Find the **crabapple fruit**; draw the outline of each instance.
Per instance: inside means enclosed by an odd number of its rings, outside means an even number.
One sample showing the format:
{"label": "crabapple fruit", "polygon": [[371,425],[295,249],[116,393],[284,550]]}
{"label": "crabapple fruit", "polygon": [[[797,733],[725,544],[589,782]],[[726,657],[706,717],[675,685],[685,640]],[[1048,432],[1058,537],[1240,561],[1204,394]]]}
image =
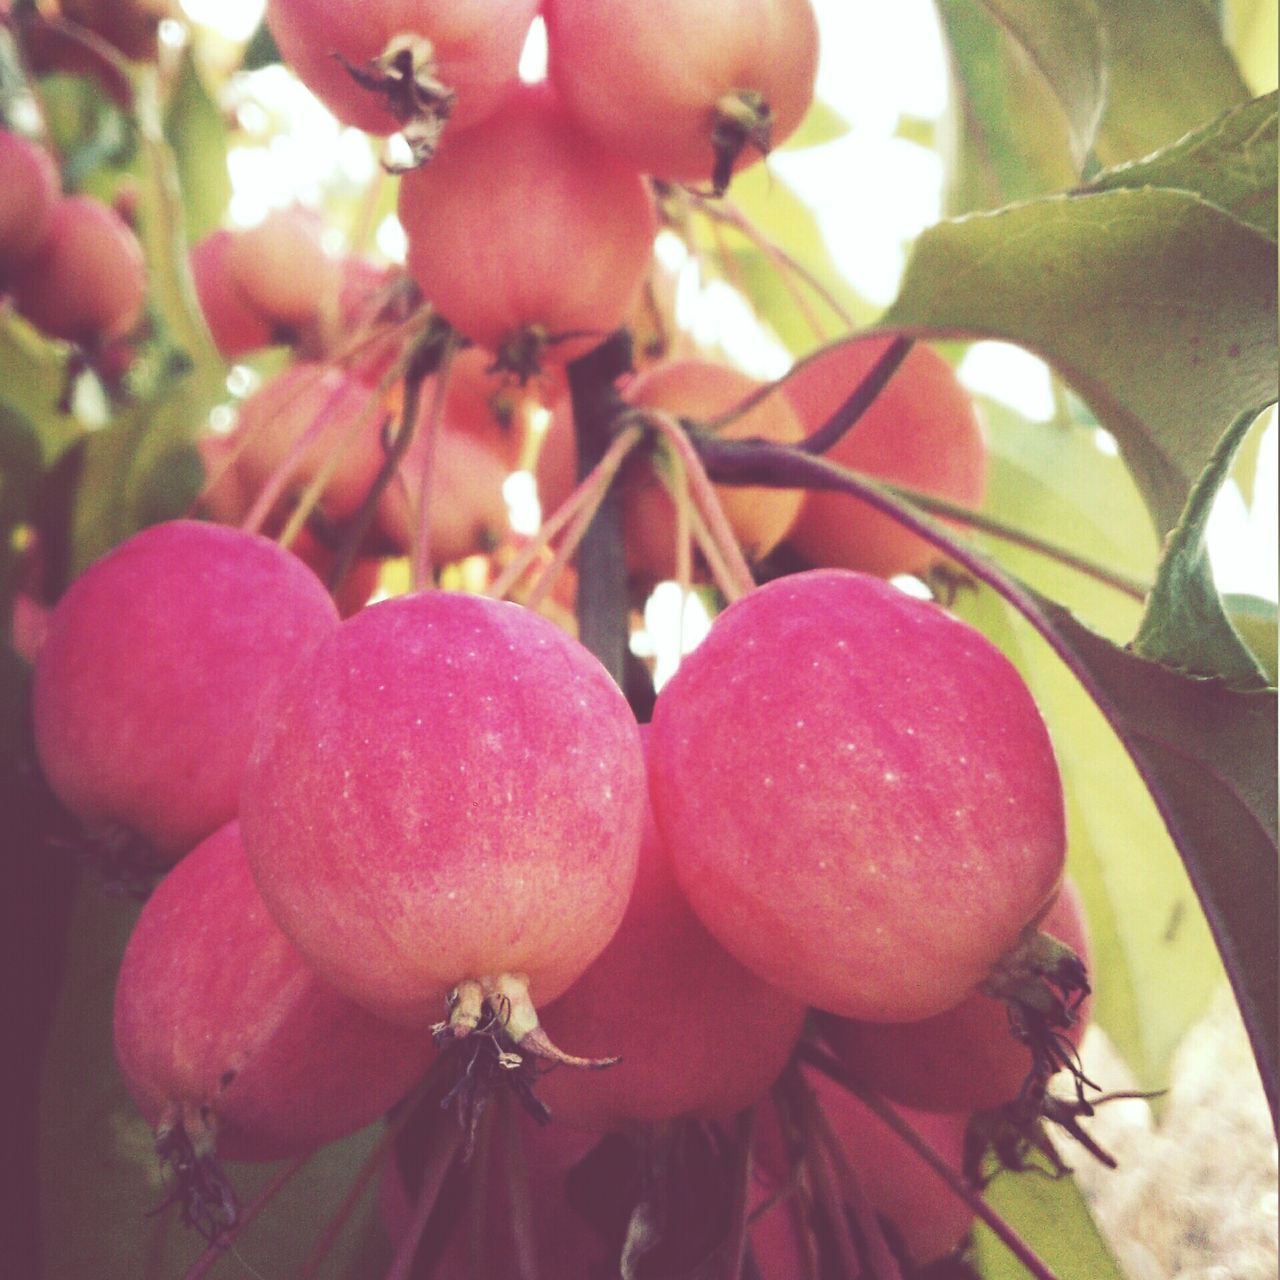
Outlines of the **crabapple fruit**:
{"label": "crabapple fruit", "polygon": [[821,1009],[867,1020],[914,1021],[955,1005],[980,984],[1058,887],[1066,854],[1062,789],[1050,741],[1030,694],[1011,664],[976,629],[878,579],[842,570],[818,570],[775,580],[731,604],[657,697],[648,759],[654,810],[684,892],[709,931],[750,970]]}
{"label": "crabapple fruit", "polygon": [[241,773],[252,739],[259,702],[303,651],[337,626],[337,612],[320,582],[304,564],[273,542],[238,530],[192,521],[172,521],[143,530],[91,566],[73,583],[54,609],[34,671],[33,710],[37,756],[54,794],[93,831],[108,835],[123,828],[145,840],[160,861],[171,863],[236,814]]}
{"label": "crabapple fruit", "polygon": [[566,991],[607,944],[622,918],[635,874],[646,780],[637,727],[619,690],[589,652],[541,616],[514,604],[433,590],[374,603],[350,618],[300,661],[263,717],[244,780],[240,812],[249,858],[264,898],[282,927],[312,964],[344,992],[382,1015],[410,1023],[434,1023],[450,991],[483,992],[517,1042],[525,1033],[524,987],[542,1004]]}
{"label": "crabapple fruit", "polygon": [[226,276],[248,304],[275,328],[300,327],[317,317],[326,298],[337,299],[341,290],[342,268],[340,261],[326,252],[323,243],[323,222],[314,212],[297,206],[271,211],[259,225],[234,232],[225,251]]}
{"label": "crabapple fruit", "polygon": [[60,179],[57,166],[49,152],[42,146],[16,133],[0,129],[0,276],[39,249],[49,232],[53,210],[60,198]]}
{"label": "crabapple fruit", "polygon": [[[1009,1010],[1003,1001],[977,991],[952,1008],[921,1021],[890,1023],[867,1022],[822,1015],[821,1032],[852,1076],[889,1099],[920,1110],[956,1112],[986,1110],[1015,1100],[1033,1067],[1031,1050],[1012,1034]],[[1068,945],[1087,965],[1088,939],[1081,900],[1073,882],[1067,877],[1055,902],[1038,927]],[[1074,1023],[1062,1033],[1073,1047],[1078,1045],[1088,1024],[1089,1009],[1087,1000],[1076,1010]]]}
{"label": "crabapple fruit", "polygon": [[198,301],[214,342],[223,357],[229,359],[270,345],[273,339],[273,326],[242,293],[228,267],[229,252],[234,242],[234,231],[224,229],[214,231],[191,247],[189,261]]}
{"label": "crabapple fruit", "polygon": [[157,885],[138,919],[125,952],[114,999],[115,1053],[130,1092],[147,1121],[161,1132],[181,1124],[194,1147],[215,1141],[218,1155],[233,1160],[273,1160],[308,1151],[369,1124],[407,1092],[435,1056],[429,1035],[382,1021],[344,997],[311,971],[275,924],[256,890],[244,853],[237,822],[230,822],[203,841]]}
{"label": "crabapple fruit", "polygon": [[[878,479],[976,509],[981,506],[986,487],[986,445],[972,397],[958,381],[950,365],[931,348],[917,343],[862,417],[825,455],[829,460]],[[923,571],[942,556],[935,547],[882,512],[844,493],[815,490],[809,492],[787,541],[815,565],[849,568],[885,577]],[[817,430],[836,411],[870,371],[893,339],[877,337],[851,340],[798,367],[782,386],[809,433]]]}
{"label": "crabapple fruit", "polygon": [[39,248],[17,266],[10,281],[17,310],[48,335],[76,342],[122,337],[134,327],[143,313],[147,288],[147,270],[143,252],[135,234],[112,208],[91,196],[68,196],[55,202],[46,234]]}
{"label": "crabapple fruit", "polygon": [[710,183],[717,194],[723,191],[733,170],[753,162],[796,130],[812,99],[818,49],[816,20],[809,0],[617,0],[605,6],[593,0],[546,0],[549,73],[575,119],[586,132],[644,172],[669,181]]}
{"label": "crabapple fruit", "polygon": [[623,921],[611,942],[575,984],[543,1013],[542,1022],[553,1040],[588,1055],[620,1054],[621,1061],[605,1073],[551,1071],[540,1083],[538,1093],[556,1120],[599,1131],[693,1115],[709,1118],[727,1117],[758,1100],[780,1074],[800,1034],[806,1010],[801,1002],[760,980],[734,960],[701,926],[677,885],[666,847],[647,804],[636,881]]}
{"label": "crabapple fruit", "polygon": [[640,175],[581,133],[564,111],[548,85],[522,85],[499,112],[475,128],[451,139],[429,165],[403,177],[398,210],[409,240],[408,267],[426,296],[460,332],[513,368],[527,373],[540,357],[562,363],[590,351],[621,323],[637,294],[650,258],[656,223],[652,199]]}

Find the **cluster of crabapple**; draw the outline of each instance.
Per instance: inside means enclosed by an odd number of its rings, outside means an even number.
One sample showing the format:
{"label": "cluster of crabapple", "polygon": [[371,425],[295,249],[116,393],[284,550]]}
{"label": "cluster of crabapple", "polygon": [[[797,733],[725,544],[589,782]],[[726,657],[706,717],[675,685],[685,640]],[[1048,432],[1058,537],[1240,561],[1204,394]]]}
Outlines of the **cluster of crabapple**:
{"label": "cluster of crabapple", "polygon": [[[937,552],[897,523],[846,496],[718,485],[713,498],[745,556],[759,563],[785,543],[809,566],[740,595],[659,694],[647,725],[572,631],[531,608],[467,592],[420,588],[369,604],[386,556],[416,556],[420,577],[511,541],[501,486],[514,467],[533,467],[545,510],[572,504],[582,468],[567,364],[628,322],[652,259],[658,180],[721,194],[734,173],[794,130],[811,97],[817,43],[808,0],[745,6],[714,0],[345,5],[269,0],[267,21],[286,60],[347,124],[403,134],[421,165],[400,179],[407,273],[332,254],[315,215],[283,209],[253,229],[216,231],[191,249],[190,270],[214,344],[229,361],[284,342],[295,358],[244,399],[232,431],[199,439],[208,478],[196,518],[152,525],[85,570],[56,605],[34,663],[36,752],[49,785],[116,876],[154,879],[117,980],[114,1039],[122,1075],[173,1168],[184,1217],[213,1238],[234,1229],[235,1197],[217,1162],[295,1156],[362,1127],[440,1080],[472,1134],[495,1094],[513,1093],[534,1195],[526,1207],[541,1274],[586,1278],[623,1248],[572,1210],[563,1190],[614,1135],[636,1142],[690,1118],[719,1132],[775,1090],[757,1135],[749,1243],[764,1277],[811,1272],[817,1130],[827,1131],[906,1262],[923,1265],[957,1246],[971,1213],[835,1075],[889,1101],[954,1165],[972,1114],[992,1111],[1026,1148],[1055,1070],[1071,1066],[1087,1012],[1082,913],[1067,880],[1062,789],[1045,726],[1014,668],[980,633],[885,581],[929,569]],[[639,423],[796,445],[820,430],[885,358],[891,337],[846,340],[803,363],[777,392],[705,355],[655,360],[611,386],[614,436]],[[939,354],[916,344],[830,458],[859,472],[974,508],[983,496],[986,456],[974,407]],[[689,568],[677,457],[661,436],[620,467],[626,575],[635,597]],[[423,1231],[409,1169],[390,1159],[381,1184],[387,1232],[407,1250]],[[548,24],[549,80],[519,84],[518,55],[536,11]],[[497,1232],[484,1275],[526,1275],[529,1239]],[[462,1233],[441,1234],[434,1276],[475,1274]],[[509,577],[501,553],[487,564],[481,590]],[[529,426],[540,414],[551,423],[537,450]]]}
{"label": "cluster of crabapple", "polygon": [[43,146],[18,134],[0,130],[0,293],[9,294],[16,309],[47,335],[91,347],[122,338],[137,326],[146,303],[147,279],[143,251],[133,231],[114,209],[91,196],[62,194],[57,163]]}

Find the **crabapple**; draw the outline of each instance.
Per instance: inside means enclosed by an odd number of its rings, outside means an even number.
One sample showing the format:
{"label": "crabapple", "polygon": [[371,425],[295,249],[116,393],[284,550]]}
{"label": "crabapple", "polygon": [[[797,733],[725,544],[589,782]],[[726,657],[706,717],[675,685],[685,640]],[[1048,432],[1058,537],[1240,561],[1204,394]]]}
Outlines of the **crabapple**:
{"label": "crabapple", "polygon": [[542,357],[563,363],[590,350],[621,323],[638,292],[649,261],[656,224],[652,199],[640,175],[584,135],[570,120],[548,85],[522,85],[497,114],[446,144],[430,165],[405,176],[400,187],[399,215],[409,239],[408,266],[426,296],[461,333],[524,374]]}
{"label": "crabapple", "polygon": [[[1031,1050],[1011,1033],[1009,1010],[1001,1000],[977,991],[952,1008],[919,1022],[875,1023],[822,1015],[822,1033],[852,1076],[889,1099],[917,1109],[933,1111],[971,1111],[991,1109],[1016,1099],[1033,1066]],[[1063,942],[1087,963],[1088,941],[1082,903],[1073,882],[1067,877],[1055,902],[1038,927]],[[1077,1046],[1088,1024],[1088,1000],[1076,1011],[1075,1022],[1063,1032],[1070,1045]]]}
{"label": "crabapple", "polygon": [[242,293],[228,267],[228,257],[236,233],[222,228],[211,233],[191,247],[189,261],[198,301],[218,351],[228,359],[271,345],[273,337],[273,326]]}
{"label": "crabapple", "polygon": [[821,1009],[867,1020],[914,1021],[955,1005],[983,981],[1058,887],[1066,854],[1062,789],[1050,741],[1030,694],[1011,664],[976,630],[879,579],[842,570],[818,570],[774,580],[729,606],[656,699],[648,759],[654,810],[682,887],[708,930],[750,970]]}
{"label": "crabapple", "polygon": [[337,298],[341,290],[342,270],[339,260],[327,253],[323,245],[323,222],[313,211],[296,206],[272,211],[256,226],[234,232],[226,249],[225,267],[228,279],[248,305],[276,328],[301,327],[317,317],[326,298]]}
{"label": "crabapple", "polygon": [[[863,416],[825,455],[829,460],[878,479],[976,509],[981,506],[986,486],[986,445],[973,400],[958,381],[950,365],[930,347],[917,343]],[[848,494],[811,490],[787,540],[813,564],[852,569],[888,577],[902,573],[919,573],[940,558],[940,551],[890,517]],[[798,367],[782,386],[809,433],[819,429],[867,375],[893,339],[885,336],[847,341]]]}
{"label": "crabapple", "polygon": [[257,892],[244,853],[238,823],[232,821],[204,840],[157,885],[137,921],[124,955],[115,995],[114,1041],[121,1072],[140,1111],[160,1135],[180,1124],[195,1149],[215,1141],[218,1155],[233,1160],[272,1160],[305,1152],[368,1125],[406,1093],[435,1057],[429,1035],[382,1021],[344,997],[311,971],[275,924]]}
{"label": "crabapple", "polygon": [[516,82],[519,59],[539,0],[268,0],[266,19],[282,55],[303,81],[345,123],[375,134],[419,133],[427,156],[446,120],[450,136],[495,112]]}
{"label": "crabapple", "polygon": [[[653,408],[696,420],[714,418],[731,410],[763,384],[736,369],[704,359],[689,358],[652,365],[630,380],[622,389],[623,399],[632,406]],[[624,469],[624,535],[629,576],[645,585],[674,576],[676,569],[675,511],[670,495],[648,460],[631,461]],[[735,535],[750,558],[766,555],[783,538],[800,510],[803,495],[797,491],[751,486],[717,486],[716,492]],[[546,510],[553,511],[571,492],[575,478],[577,454],[571,403],[567,395],[557,405],[536,466],[540,492]],[[759,437],[783,443],[801,440],[805,431],[786,399],[776,394],[767,397],[717,430],[717,435],[732,439]]]}
{"label": "crabapple", "polygon": [[337,626],[337,612],[319,580],[295,557],[264,538],[221,526],[182,520],[153,526],[134,536],[85,570],[55,607],[34,670],[33,711],[37,757],[55,795],[93,831],[108,834],[123,828],[147,841],[158,859],[169,864],[236,814],[241,772],[250,747],[259,703],[303,651]]}
{"label": "crabapple", "polygon": [[800,1034],[806,1011],[801,1002],[760,980],[734,960],[701,926],[677,885],[667,849],[647,804],[636,881],[623,921],[611,942],[575,984],[543,1013],[543,1023],[552,1039],[585,1054],[619,1054],[622,1061],[605,1073],[551,1071],[539,1085],[539,1094],[557,1120],[591,1129],[604,1130],[692,1115],[713,1118],[729,1116],[758,1100],[781,1072]]}
{"label": "crabapple", "polygon": [[587,133],[643,171],[665,180],[710,183],[719,195],[734,170],[754,161],[793,132],[812,101],[818,49],[816,21],[809,0],[617,0],[605,6],[593,0],[546,0],[549,72],[575,119]]}
{"label": "crabapple", "polygon": [[83,343],[99,338],[118,338],[131,331],[141,316],[146,299],[147,273],[143,251],[134,233],[113,209],[91,196],[68,196],[55,202],[47,232],[39,248],[17,266],[10,281],[16,308],[47,335]]}
{"label": "crabapple", "polygon": [[263,717],[244,779],[240,812],[249,858],[263,896],[282,927],[312,964],[344,992],[382,1015],[417,1024],[434,1022],[450,991],[459,993],[455,1014],[467,1018],[484,997],[516,1041],[537,1028],[526,991],[543,1004],[564,992],[608,943],[622,918],[635,874],[644,797],[644,766],[637,727],[619,690],[590,653],[541,616],[514,604],[433,590],[374,603],[350,618],[300,661]]}
{"label": "crabapple", "polygon": [[16,133],[0,129],[0,275],[39,249],[50,229],[53,210],[60,197],[60,178],[56,163],[44,147]]}

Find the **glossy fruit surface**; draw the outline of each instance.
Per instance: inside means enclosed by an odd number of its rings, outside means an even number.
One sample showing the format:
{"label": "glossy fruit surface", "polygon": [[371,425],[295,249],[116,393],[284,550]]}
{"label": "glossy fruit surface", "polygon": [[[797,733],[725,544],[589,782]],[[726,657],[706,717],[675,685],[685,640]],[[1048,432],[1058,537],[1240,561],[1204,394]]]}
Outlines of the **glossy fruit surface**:
{"label": "glossy fruit surface", "polygon": [[[884,1096],[914,1108],[935,1111],[972,1111],[993,1108],[1016,1098],[1033,1065],[1030,1050],[1013,1036],[1005,1003],[976,991],[956,1006],[921,1022],[875,1023],[824,1016],[821,1022],[823,1035],[853,1076]],[[1069,877],[1039,928],[1069,945],[1087,964],[1089,954],[1087,928],[1078,892]],[[1077,1021],[1064,1033],[1071,1044],[1078,1045],[1090,1019],[1087,1000],[1077,1012]]]}
{"label": "glossy fruit surface", "polygon": [[620,693],[594,658],[547,620],[518,606],[448,592],[424,592],[373,604],[354,616],[300,662],[262,723],[245,778],[240,810],[247,850],[262,893],[282,927],[314,965],[353,998],[395,1019],[429,1025],[442,1017],[444,996],[462,980],[523,971],[534,1001],[542,1005],[564,991],[606,945],[622,918],[635,872],[644,796],[644,768],[637,727]]}
{"label": "glossy fruit surface", "polygon": [[779,1075],[798,1038],[806,1011],[801,1003],[745,971],[701,926],[678,887],[665,846],[647,804],[636,883],[622,924],[607,948],[567,993],[543,1012],[542,1022],[552,1040],[587,1056],[619,1055],[623,1060],[604,1072],[553,1071],[539,1084],[539,1094],[557,1121],[599,1130],[673,1119],[685,1115],[725,1119],[760,1098]]}
{"label": "glossy fruit surface", "polygon": [[[744,90],[758,95],[772,114],[771,145],[777,145],[794,131],[811,102],[817,62],[817,29],[809,0],[620,0],[603,6],[594,0],[549,0],[545,7],[548,26],[549,71],[571,112],[586,131],[643,171],[663,179],[707,184],[715,164],[712,134],[719,102]],[[760,158],[760,151],[748,145],[737,162],[738,169]]]}
{"label": "glossy fruit surface", "polygon": [[140,319],[146,298],[147,272],[143,252],[136,236],[113,209],[88,195],[61,198],[53,208],[47,232],[39,249],[21,263],[10,282],[18,311],[48,335],[84,343],[99,337],[116,338],[128,333]]}
{"label": "glossy fruit surface", "polygon": [[435,77],[456,95],[446,128],[463,129],[494,112],[516,80],[518,62],[538,0],[269,0],[266,19],[284,59],[343,122],[376,134],[396,133],[404,123],[388,110],[380,97],[359,85],[343,62],[363,68],[383,54],[392,38],[406,35],[428,39],[433,51]]}
{"label": "glossy fruit surface", "polygon": [[36,143],[8,130],[0,130],[0,274],[39,249],[49,230],[53,210],[60,193],[60,181],[57,166],[48,151]]}
{"label": "glossy fruit surface", "polygon": [[[917,343],[865,414],[825,455],[830,461],[879,479],[976,509],[981,507],[986,485],[986,445],[973,400],[959,382],[951,366],[931,348]],[[937,549],[889,517],[847,494],[811,491],[787,540],[811,562],[888,576],[922,571],[941,556]],[[880,337],[852,340],[801,366],[783,385],[808,433],[819,429],[863,380],[893,339]]]}
{"label": "glossy fruit surface", "polygon": [[821,1009],[872,1020],[912,1020],[949,1008],[974,989],[1057,887],[1066,853],[1062,791],[1048,735],[1030,694],[1012,666],[981,634],[937,608],[867,575],[827,569],[775,580],[732,604],[657,697],[649,756],[653,807],[683,888],[706,927],[748,968]]}
{"label": "glossy fruit surface", "polygon": [[640,176],[582,134],[568,118],[547,85],[521,86],[505,106],[482,125],[452,138],[429,165],[403,177],[398,212],[409,238],[408,267],[427,297],[457,329],[481,347],[497,353],[532,327],[552,340],[541,356],[560,363],[593,348],[623,320],[637,293],[649,260],[656,226],[651,198]]}
{"label": "glossy fruit surface", "polygon": [[124,827],[147,839],[161,859],[171,862],[236,814],[241,773],[253,735],[259,702],[303,651],[337,626],[337,614],[321,583],[298,559],[266,539],[224,527],[177,520],[142,531],[90,567],[73,584],[55,608],[34,675],[33,706],[37,751],[42,769],[57,797],[92,829]]}
{"label": "glossy fruit surface", "polygon": [[201,842],[155,889],[132,932],[118,979],[114,1010],[114,1040],[121,1071],[138,1107],[153,1127],[192,1112],[212,1127],[219,1155],[230,1159],[271,1160],[305,1152],[371,1123],[411,1088],[435,1055],[428,1035],[384,1022],[340,995],[308,968],[274,923],[254,886],[235,821]]}

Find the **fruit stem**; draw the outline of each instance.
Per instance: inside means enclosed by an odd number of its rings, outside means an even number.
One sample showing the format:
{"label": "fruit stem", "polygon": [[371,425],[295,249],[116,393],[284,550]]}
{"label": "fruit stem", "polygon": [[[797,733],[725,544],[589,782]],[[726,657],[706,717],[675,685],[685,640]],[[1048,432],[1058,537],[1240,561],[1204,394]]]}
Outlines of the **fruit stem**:
{"label": "fruit stem", "polygon": [[431,532],[432,498],[436,471],[437,443],[441,432],[444,408],[453,359],[459,345],[458,335],[452,330],[446,335],[433,389],[422,453],[422,471],[418,493],[414,495],[417,520],[410,550],[412,589],[421,590],[432,585]]}
{"label": "fruit stem", "polygon": [[1056,1275],[1006,1221],[985,1200],[976,1186],[939,1156],[901,1116],[878,1095],[859,1084],[834,1056],[808,1041],[802,1041],[798,1050],[799,1056],[857,1097],[886,1124],[931,1167],[1010,1250],[1029,1274],[1037,1280],[1060,1280]]}
{"label": "fruit stem", "polygon": [[714,160],[712,176],[712,192],[717,199],[727,190],[736,160],[748,145],[753,146],[763,157],[771,148],[773,118],[771,108],[757,90],[737,90],[723,96],[717,101],[712,132],[712,147]]}
{"label": "fruit stem", "polygon": [[621,421],[638,421],[658,432],[685,469],[694,508],[705,522],[711,542],[719,553],[726,570],[726,577],[717,583],[730,603],[754,589],[755,581],[698,452],[688,433],[675,417],[662,411],[646,408],[625,414]]}
{"label": "fruit stem", "polygon": [[567,1054],[552,1042],[539,1023],[537,1012],[529,993],[527,975],[519,973],[506,973],[482,980],[486,1002],[506,1034],[524,1054],[530,1054],[562,1065],[588,1069],[601,1069],[620,1062],[619,1057],[585,1058]]}

